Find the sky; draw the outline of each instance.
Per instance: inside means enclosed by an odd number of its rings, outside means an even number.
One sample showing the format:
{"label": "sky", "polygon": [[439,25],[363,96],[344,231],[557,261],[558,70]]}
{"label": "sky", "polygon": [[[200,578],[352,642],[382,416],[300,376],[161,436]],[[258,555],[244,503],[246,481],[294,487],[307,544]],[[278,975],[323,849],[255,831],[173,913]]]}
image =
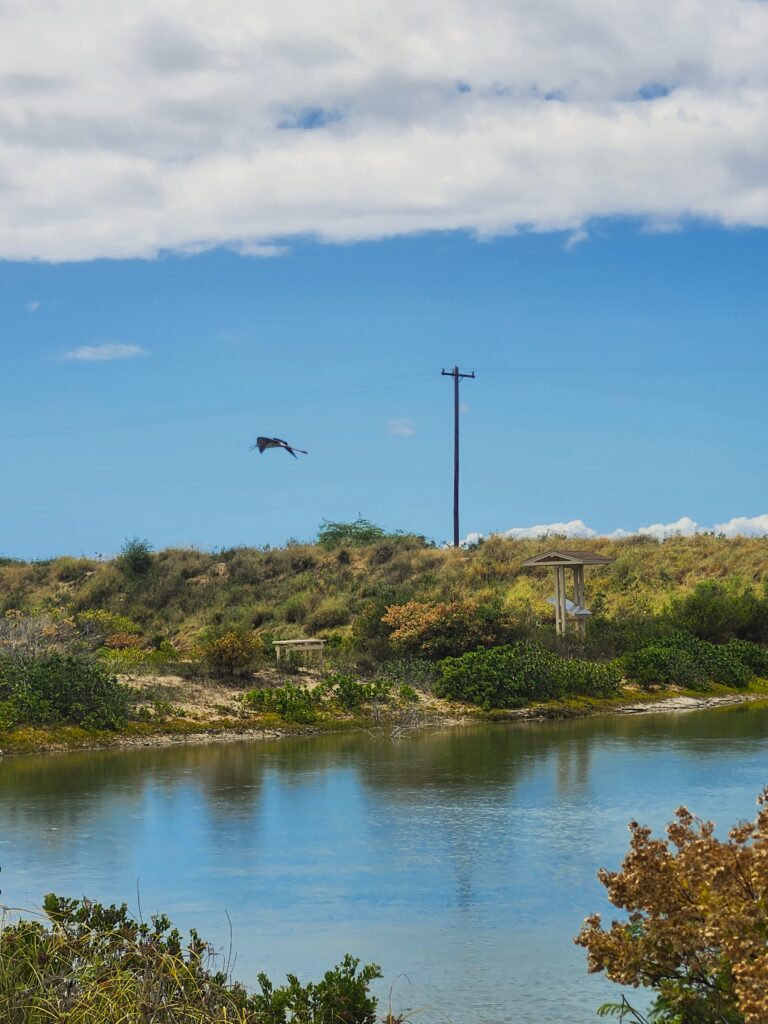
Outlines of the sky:
{"label": "sky", "polygon": [[[468,0],[306,3],[187,2],[104,4],[62,0],[0,7],[0,548],[0,554],[37,559],[62,553],[111,555],[129,537],[209,549],[310,539],[321,522],[359,516],[445,542],[452,534],[452,384],[439,373],[455,364],[477,376],[462,383],[462,536],[551,529],[578,535],[706,530],[768,534],[765,275],[768,238],[768,4],[754,0],[576,4],[573,0]],[[284,437],[310,455],[247,451],[258,434]]]}

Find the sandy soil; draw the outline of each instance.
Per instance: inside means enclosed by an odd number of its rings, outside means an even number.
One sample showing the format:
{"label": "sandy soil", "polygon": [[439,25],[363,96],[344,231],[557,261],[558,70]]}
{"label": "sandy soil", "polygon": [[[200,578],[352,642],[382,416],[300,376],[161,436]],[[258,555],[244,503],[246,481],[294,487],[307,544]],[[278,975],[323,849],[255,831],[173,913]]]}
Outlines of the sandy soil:
{"label": "sandy soil", "polygon": [[187,718],[205,721],[224,717],[228,718],[243,716],[243,709],[239,699],[251,687],[237,686],[209,680],[191,680],[172,675],[163,676],[121,676],[120,680],[145,694],[149,706],[155,701],[167,702],[182,711]]}

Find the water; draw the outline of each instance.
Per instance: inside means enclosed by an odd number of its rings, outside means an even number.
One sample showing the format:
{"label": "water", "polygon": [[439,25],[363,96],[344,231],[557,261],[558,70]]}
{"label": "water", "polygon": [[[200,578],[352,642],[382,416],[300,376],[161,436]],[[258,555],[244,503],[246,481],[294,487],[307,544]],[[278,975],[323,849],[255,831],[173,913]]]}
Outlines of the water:
{"label": "water", "polygon": [[237,958],[234,974],[246,981],[263,969],[277,982],[289,969],[305,979],[318,976],[347,952],[381,964],[386,978],[376,991],[397,1010],[426,1007],[416,1021],[495,1022],[592,1024],[596,1005],[617,997],[619,989],[585,972],[585,953],[571,942],[589,912],[611,913],[595,875],[599,866],[617,867],[628,845],[627,821],[633,817],[660,830],[681,802],[726,829],[735,820],[754,816],[754,797],[768,780],[768,710],[743,706],[715,711],[489,727],[391,740],[366,735],[17,758],[0,761],[0,858],[4,903],[33,908],[47,892],[141,905],[144,915],[163,909],[182,928],[193,926],[226,951],[231,939]]}

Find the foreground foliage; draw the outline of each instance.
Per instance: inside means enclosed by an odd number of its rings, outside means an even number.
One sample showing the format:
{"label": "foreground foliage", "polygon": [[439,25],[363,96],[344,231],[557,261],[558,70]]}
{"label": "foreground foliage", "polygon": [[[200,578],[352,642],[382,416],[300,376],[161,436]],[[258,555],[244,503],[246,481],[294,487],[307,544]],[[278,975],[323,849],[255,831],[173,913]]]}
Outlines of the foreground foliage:
{"label": "foreground foliage", "polygon": [[599,876],[615,906],[628,912],[628,920],[614,921],[606,931],[598,914],[588,918],[576,942],[587,949],[590,972],[604,971],[616,983],[650,987],[657,993],[653,1020],[670,1024],[765,1024],[768,1015],[768,786],[758,799],[759,812],[755,820],[732,827],[726,842],[715,838],[713,823],[698,820],[683,806],[667,829],[667,841],[652,837],[651,830],[632,821],[630,851],[619,872],[600,871]]}
{"label": "foreground foliage", "polygon": [[5,1024],[112,1024],[119,1021],[155,1024],[374,1024],[377,1000],[369,992],[370,982],[382,975],[373,963],[359,968],[359,961],[348,956],[318,982],[302,985],[294,975],[288,975],[287,984],[276,988],[264,974],[259,974],[257,991],[251,993],[241,984],[231,981],[212,948],[193,930],[186,944],[165,916],[152,917],[150,925],[130,918],[125,905],[106,907],[96,903],[59,898],[51,894],[43,901],[48,920],[0,921],[0,1019]]}

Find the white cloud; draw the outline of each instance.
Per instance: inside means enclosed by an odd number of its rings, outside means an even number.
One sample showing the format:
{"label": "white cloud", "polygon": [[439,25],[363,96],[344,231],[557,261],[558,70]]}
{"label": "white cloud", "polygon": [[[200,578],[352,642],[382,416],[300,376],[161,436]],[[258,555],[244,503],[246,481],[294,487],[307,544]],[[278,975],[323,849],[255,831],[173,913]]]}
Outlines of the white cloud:
{"label": "white cloud", "polygon": [[759,537],[768,536],[768,515],[759,515],[754,517],[740,517],[734,518],[725,523],[718,524],[713,528],[716,533],[721,533],[727,536],[757,536]]}
{"label": "white cloud", "polygon": [[[701,526],[689,517],[682,517],[675,522],[666,524],[657,523],[632,530],[620,528],[606,534],[600,534],[579,519],[563,523],[540,524],[528,527],[517,527],[495,533],[494,535],[512,539],[533,539],[554,536],[591,539],[601,537],[617,540],[634,536],[648,536],[660,540],[675,536],[692,536],[702,533],[715,533],[727,536],[768,537],[768,515],[759,515],[754,517],[736,517],[727,522],[710,527]],[[462,543],[468,545],[476,543],[486,535],[476,532],[470,532]]]}
{"label": "white cloud", "polygon": [[596,217],[635,216],[656,231],[695,216],[726,225],[768,225],[768,5],[758,0],[596,0],[590,5],[570,0],[389,0],[388,4],[275,0],[165,0],[161,16],[152,0],[116,5],[92,0],[60,0],[55,4],[1,4],[0,10],[0,258],[59,260],[156,256],[166,250],[195,251],[222,245],[265,256],[282,240],[305,235],[343,242],[433,230],[466,229],[484,237],[526,229],[567,232],[572,246]]}
{"label": "white cloud", "polygon": [[525,539],[538,538],[554,534],[567,537],[592,538],[598,536],[596,531],[587,526],[581,519],[566,522],[534,525],[529,527],[517,527],[502,531],[501,536],[513,539]]}
{"label": "white cloud", "polygon": [[40,309],[42,305],[41,301],[37,300],[32,300],[25,303],[25,309],[29,312],[35,312]]}
{"label": "white cloud", "polygon": [[135,345],[110,343],[96,346],[82,346],[65,353],[62,358],[66,360],[93,362],[98,362],[131,359],[145,354],[142,348]]}
{"label": "white cloud", "polygon": [[577,247],[580,244],[588,240],[590,234],[584,229],[578,229],[570,233],[563,245],[563,247],[566,251],[570,251]]}
{"label": "white cloud", "polygon": [[289,252],[288,247],[267,243],[262,243],[243,241],[238,241],[229,246],[240,255],[262,258],[267,258],[285,255]]}
{"label": "white cloud", "polygon": [[674,536],[692,536],[701,532],[708,532],[689,517],[681,517],[677,522],[666,524],[657,523],[642,527],[634,531],[619,528],[606,535],[612,539],[618,539],[635,535],[654,537],[659,540]]}
{"label": "white cloud", "polygon": [[402,419],[391,419],[388,424],[388,434],[395,436],[410,437],[416,435],[416,430],[414,422],[409,419]]}

